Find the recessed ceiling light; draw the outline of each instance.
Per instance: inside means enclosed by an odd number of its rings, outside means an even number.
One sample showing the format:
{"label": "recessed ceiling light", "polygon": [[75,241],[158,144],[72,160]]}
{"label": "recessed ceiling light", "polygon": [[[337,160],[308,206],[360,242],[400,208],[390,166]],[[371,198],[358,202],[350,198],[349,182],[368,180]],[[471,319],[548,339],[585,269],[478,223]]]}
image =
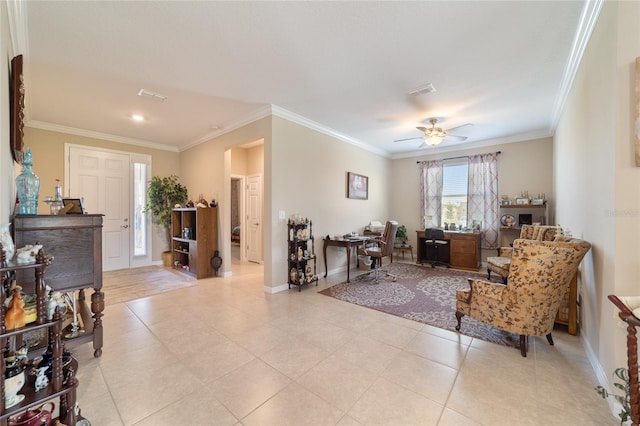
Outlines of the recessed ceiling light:
{"label": "recessed ceiling light", "polygon": [[138,96],[144,97],[159,102],[165,102],[163,101],[167,99],[167,96],[162,95],[145,89],[141,89],[138,93]]}
{"label": "recessed ceiling light", "polygon": [[131,117],[132,120],[139,122],[141,122],[145,120],[144,116],[137,114],[133,114]]}

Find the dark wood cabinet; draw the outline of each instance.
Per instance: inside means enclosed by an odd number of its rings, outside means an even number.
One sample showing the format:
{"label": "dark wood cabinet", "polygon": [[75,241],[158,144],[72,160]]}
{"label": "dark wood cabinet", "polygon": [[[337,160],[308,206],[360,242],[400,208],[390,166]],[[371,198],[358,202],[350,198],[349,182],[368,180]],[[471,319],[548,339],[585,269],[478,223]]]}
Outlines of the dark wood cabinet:
{"label": "dark wood cabinet", "polygon": [[[64,340],[68,347],[89,341],[93,342],[95,357],[102,355],[103,337],[102,319],[104,307],[104,294],[102,290],[102,228],[103,216],[96,214],[86,215],[17,215],[13,220],[14,241],[17,249],[28,244],[41,243],[45,253],[55,259],[47,269],[46,284],[54,290],[64,292],[79,291],[78,300],[79,313],[86,331],[77,337]],[[19,269],[15,274],[26,292],[32,292],[35,284],[33,275]],[[85,289],[93,289],[91,296],[91,310],[86,305]]]}
{"label": "dark wood cabinet", "polygon": [[214,276],[215,272],[211,260],[217,250],[218,244],[217,219],[217,207],[208,207],[206,208],[177,208],[172,210],[172,260],[174,268],[193,275],[198,279]]}
{"label": "dark wood cabinet", "polygon": [[[449,255],[447,260],[453,268],[478,271],[480,267],[481,258],[480,243],[481,234],[477,232],[467,232],[445,231],[445,239],[449,241]],[[425,230],[417,230],[417,237],[418,244],[417,251],[417,262],[420,263],[426,262],[428,260],[425,234]]]}

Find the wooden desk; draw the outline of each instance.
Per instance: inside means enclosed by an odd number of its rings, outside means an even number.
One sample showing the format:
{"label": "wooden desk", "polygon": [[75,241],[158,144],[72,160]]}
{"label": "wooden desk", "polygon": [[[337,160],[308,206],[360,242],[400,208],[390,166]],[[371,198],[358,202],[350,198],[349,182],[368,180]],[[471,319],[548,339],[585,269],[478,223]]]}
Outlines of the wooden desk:
{"label": "wooden desk", "polygon": [[[325,273],[324,277],[326,278],[328,273],[327,262],[327,256],[326,254],[328,246],[343,247],[346,249],[347,257],[347,283],[351,282],[350,281],[350,262],[351,252],[352,248],[356,248],[361,245],[364,246],[364,244],[368,239],[368,237],[353,237],[355,238],[343,239],[324,239],[323,250],[324,259],[325,267]],[[355,258],[357,266],[357,255]]]}
{"label": "wooden desk", "polygon": [[[480,267],[481,256],[480,247],[480,233],[451,231],[444,231],[445,239],[450,241],[450,257],[449,262],[453,268],[477,271]],[[426,239],[424,230],[416,230],[418,243],[417,252],[417,263],[422,263],[427,261]]]}

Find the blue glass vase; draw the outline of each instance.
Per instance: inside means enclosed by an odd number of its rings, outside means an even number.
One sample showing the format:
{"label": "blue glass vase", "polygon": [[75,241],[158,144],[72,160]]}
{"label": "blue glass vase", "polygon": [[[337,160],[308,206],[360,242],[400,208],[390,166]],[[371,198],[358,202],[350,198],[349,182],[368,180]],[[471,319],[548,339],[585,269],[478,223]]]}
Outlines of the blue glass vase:
{"label": "blue glass vase", "polygon": [[33,173],[32,166],[32,157],[29,147],[26,151],[23,162],[23,169],[16,179],[16,184],[19,203],[19,214],[32,214],[34,215],[38,213],[38,199],[40,184],[40,180],[38,176]]}

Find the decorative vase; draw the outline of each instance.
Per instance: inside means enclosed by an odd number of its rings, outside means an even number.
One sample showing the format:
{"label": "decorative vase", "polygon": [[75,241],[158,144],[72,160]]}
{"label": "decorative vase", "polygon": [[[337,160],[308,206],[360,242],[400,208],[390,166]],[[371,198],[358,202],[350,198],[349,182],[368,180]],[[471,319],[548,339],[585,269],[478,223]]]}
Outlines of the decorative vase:
{"label": "decorative vase", "polygon": [[164,267],[166,267],[170,268],[172,265],[172,252],[170,251],[164,251],[166,252],[162,252],[162,256],[163,262]]}
{"label": "decorative vase", "polygon": [[19,206],[19,214],[32,214],[34,215],[38,213],[38,199],[40,184],[40,180],[38,176],[33,173],[32,166],[32,157],[29,147],[26,151],[23,162],[23,169],[16,179],[16,185],[18,194]]}

